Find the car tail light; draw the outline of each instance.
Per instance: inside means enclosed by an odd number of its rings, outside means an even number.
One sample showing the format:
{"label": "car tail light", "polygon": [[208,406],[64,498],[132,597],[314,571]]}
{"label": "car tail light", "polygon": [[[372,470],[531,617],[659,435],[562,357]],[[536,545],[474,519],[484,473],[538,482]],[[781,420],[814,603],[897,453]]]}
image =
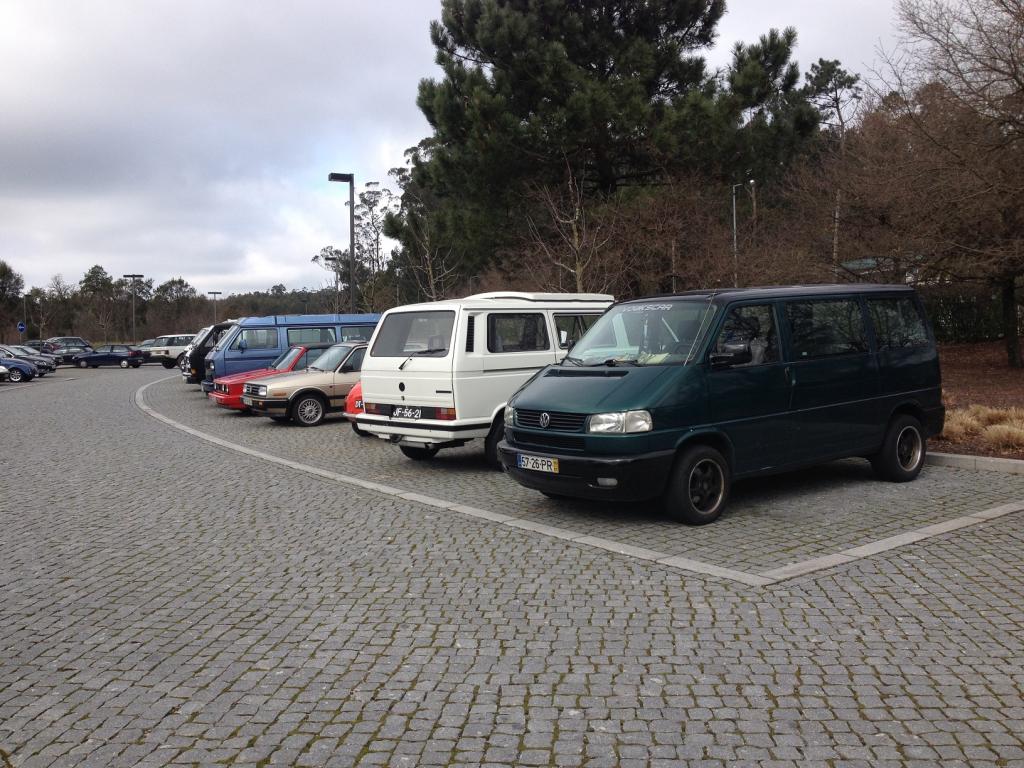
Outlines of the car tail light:
{"label": "car tail light", "polygon": [[456,420],[456,412],[454,408],[435,408],[435,419],[440,420]]}
{"label": "car tail light", "polygon": [[381,409],[379,405],[374,403],[364,403],[364,409],[365,413],[370,414],[381,414]]}

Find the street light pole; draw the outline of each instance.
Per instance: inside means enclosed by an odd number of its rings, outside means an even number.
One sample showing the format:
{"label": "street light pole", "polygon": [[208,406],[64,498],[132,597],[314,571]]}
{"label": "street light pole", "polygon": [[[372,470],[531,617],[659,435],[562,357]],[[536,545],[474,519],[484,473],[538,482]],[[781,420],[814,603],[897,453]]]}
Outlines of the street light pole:
{"label": "street light pole", "polygon": [[218,323],[217,322],[217,297],[223,293],[220,291],[207,291],[207,293],[213,296],[213,314],[214,324]]}
{"label": "street light pole", "polygon": [[355,314],[355,281],[354,272],[355,250],[354,225],[354,173],[335,173],[331,172],[328,177],[329,182],[345,182],[349,183],[350,233],[349,266],[349,297],[350,313]]}
{"label": "street light pole", "polygon": [[126,274],[122,277],[131,280],[132,300],[132,344],[137,343],[136,322],[136,309],[135,305],[136,293],[136,280],[145,277],[141,274]]}

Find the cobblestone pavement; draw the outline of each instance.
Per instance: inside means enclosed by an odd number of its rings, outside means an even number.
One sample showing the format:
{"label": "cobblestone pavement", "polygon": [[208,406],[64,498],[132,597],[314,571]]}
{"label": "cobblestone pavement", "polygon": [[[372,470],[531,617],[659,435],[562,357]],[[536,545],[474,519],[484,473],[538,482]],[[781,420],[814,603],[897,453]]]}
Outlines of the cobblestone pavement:
{"label": "cobblestone pavement", "polygon": [[746,572],[757,573],[862,545],[873,541],[1024,498],[1024,476],[928,466],[915,484],[895,484],[875,481],[867,461],[853,460],[777,477],[737,483],[728,512],[713,525],[697,528],[681,526],[663,518],[654,502],[627,506],[575,501],[554,501],[484,466],[481,445],[471,443],[462,449],[443,451],[431,462],[413,462],[382,439],[357,437],[340,416],[314,430],[275,422],[267,418],[246,416],[207,404],[199,388],[184,386],[178,378],[150,386],[145,395],[148,405],[170,418],[216,436],[311,465],[589,535]]}
{"label": "cobblestone pavement", "polygon": [[[154,421],[131,404],[136,387],[166,374],[163,370],[69,372],[0,392],[5,434],[0,506],[0,766],[267,765],[908,766],[1024,766],[1024,528],[1019,514],[763,589],[702,577],[333,483],[205,443]],[[749,488],[726,522],[738,535],[764,515],[790,524],[790,538],[804,538],[812,526],[795,510],[858,510],[868,489],[852,467]],[[283,453],[305,439],[319,447],[303,460],[324,462],[349,435],[344,424],[303,431],[226,415],[237,441]],[[351,439],[358,473],[395,484],[400,478],[435,496],[438,472],[411,476],[408,462],[386,479],[370,460],[388,446]],[[932,471],[912,488],[941,483],[920,505],[955,503],[956,488],[999,495],[995,476],[934,481]],[[468,452],[446,460],[464,493],[481,493],[480,469]],[[208,405],[159,383],[149,390],[198,413]],[[491,486],[494,504],[509,505],[524,497],[512,483]],[[662,531],[661,522],[637,509],[624,519]]]}

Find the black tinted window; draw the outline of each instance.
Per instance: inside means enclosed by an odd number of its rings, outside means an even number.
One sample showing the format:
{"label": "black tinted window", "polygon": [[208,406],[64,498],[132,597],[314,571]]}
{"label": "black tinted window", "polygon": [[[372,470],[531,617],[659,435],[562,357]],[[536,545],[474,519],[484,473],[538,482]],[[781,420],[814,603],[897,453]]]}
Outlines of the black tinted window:
{"label": "black tinted window", "polygon": [[489,352],[498,353],[540,351],[550,349],[544,314],[538,313],[513,313],[501,314],[493,313],[488,316],[487,348]]}
{"label": "black tinted window", "polygon": [[787,310],[792,348],[796,359],[808,359],[866,352],[868,348],[860,306],[856,300],[825,300],[823,301],[793,302],[787,304]]}
{"label": "black tinted window", "polygon": [[714,351],[719,353],[741,349],[750,353],[750,361],[733,366],[756,365],[778,361],[778,336],[775,326],[773,309],[771,305],[756,305],[733,308],[729,313],[718,336]]}
{"label": "black tinted window", "polygon": [[917,305],[910,297],[889,299],[874,299],[867,301],[879,349],[892,349],[927,346],[929,342],[925,324]]}

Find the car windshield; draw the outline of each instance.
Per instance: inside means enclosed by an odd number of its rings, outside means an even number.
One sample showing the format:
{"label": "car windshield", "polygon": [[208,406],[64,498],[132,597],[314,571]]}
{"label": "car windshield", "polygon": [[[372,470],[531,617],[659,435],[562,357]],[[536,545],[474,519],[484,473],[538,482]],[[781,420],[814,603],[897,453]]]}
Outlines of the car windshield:
{"label": "car windshield", "polygon": [[352,345],[346,344],[342,344],[333,346],[329,348],[309,366],[312,369],[324,371],[331,371],[337,368],[352,350]]}
{"label": "car windshield", "polygon": [[288,370],[294,362],[303,352],[303,347],[291,347],[281,355],[272,363],[271,368],[278,370]]}
{"label": "car windshield", "polygon": [[29,347],[23,346],[14,346],[13,349],[23,354],[31,355],[35,356],[39,355],[39,351]]}
{"label": "car windshield", "polygon": [[454,311],[432,311],[394,312],[386,317],[378,333],[371,352],[371,357],[407,357],[411,356],[446,357],[449,348],[455,316]]}
{"label": "car windshield", "polygon": [[563,364],[580,366],[655,365],[684,364],[693,360],[700,342],[711,324],[715,310],[715,306],[703,299],[660,299],[618,305],[608,310],[570,351]]}

